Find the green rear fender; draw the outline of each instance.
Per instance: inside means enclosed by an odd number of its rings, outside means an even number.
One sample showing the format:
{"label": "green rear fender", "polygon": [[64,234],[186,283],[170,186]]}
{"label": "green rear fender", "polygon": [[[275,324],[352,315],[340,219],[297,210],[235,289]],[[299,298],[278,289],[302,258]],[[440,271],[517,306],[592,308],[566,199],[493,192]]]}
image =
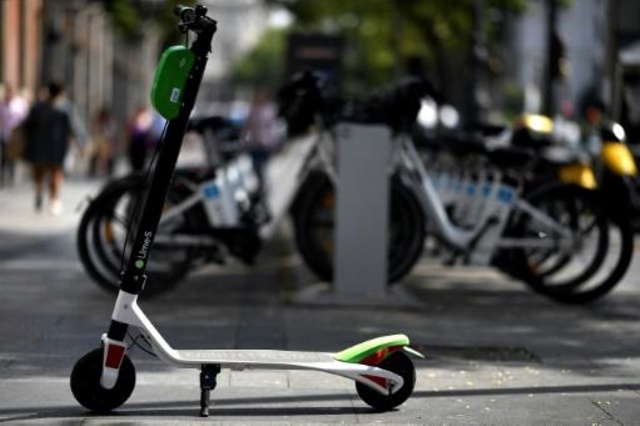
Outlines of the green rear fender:
{"label": "green rear fender", "polygon": [[[351,363],[362,363],[375,365],[382,361],[389,354],[395,351],[403,348],[407,349],[410,342],[408,337],[403,334],[396,334],[375,338],[355,345],[335,354],[334,358],[339,361]],[[418,356],[423,356],[412,349],[409,352]]]}

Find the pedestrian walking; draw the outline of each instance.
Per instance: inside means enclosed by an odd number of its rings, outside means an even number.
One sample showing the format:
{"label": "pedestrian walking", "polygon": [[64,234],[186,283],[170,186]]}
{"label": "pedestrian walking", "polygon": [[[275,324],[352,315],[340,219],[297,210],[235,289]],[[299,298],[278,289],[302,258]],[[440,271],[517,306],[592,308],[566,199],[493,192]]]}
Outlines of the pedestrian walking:
{"label": "pedestrian walking", "polygon": [[89,177],[100,175],[113,176],[114,165],[117,154],[117,125],[108,107],[102,107],[96,114],[93,120],[91,130],[91,146],[89,156]]}
{"label": "pedestrian walking", "polygon": [[248,140],[249,151],[253,162],[253,166],[259,180],[260,192],[264,191],[265,168],[271,154],[279,148],[285,134],[277,120],[277,107],[270,99],[267,90],[258,89],[254,94],[253,100],[245,126],[245,134]]}
{"label": "pedestrian walking", "polygon": [[85,127],[80,120],[71,101],[67,98],[63,84],[54,82],[49,84],[43,100],[37,101],[31,109],[23,125],[25,141],[25,160],[32,166],[32,174],[35,190],[35,211],[41,211],[43,206],[45,185],[47,183],[49,199],[48,209],[51,214],[58,215],[62,212],[62,204],[60,198],[64,177],[64,163],[72,138],[78,145],[84,145],[86,138]]}
{"label": "pedestrian walking", "polygon": [[127,153],[131,169],[135,172],[143,171],[146,164],[148,150],[153,144],[153,115],[147,106],[139,106],[134,112],[127,127],[127,143],[128,141]]}
{"label": "pedestrian walking", "polygon": [[25,118],[28,112],[28,104],[22,97],[18,95],[13,86],[9,83],[5,83],[4,88],[4,96],[0,104],[0,187],[11,186],[14,182],[15,175],[16,147],[11,145],[19,140],[14,132],[18,132],[18,127]]}

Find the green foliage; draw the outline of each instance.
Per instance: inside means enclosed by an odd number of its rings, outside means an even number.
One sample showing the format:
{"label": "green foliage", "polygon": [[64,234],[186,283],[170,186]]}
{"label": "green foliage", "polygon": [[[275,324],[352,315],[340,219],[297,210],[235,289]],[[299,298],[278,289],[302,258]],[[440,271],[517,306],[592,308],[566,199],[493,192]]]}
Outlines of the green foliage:
{"label": "green foliage", "polygon": [[111,14],[112,19],[114,26],[118,31],[127,36],[133,36],[139,31],[137,27],[139,24],[139,12],[133,3],[129,0],[101,0],[104,6],[106,11]]}
{"label": "green foliage", "polygon": [[[264,0],[269,4],[287,8],[296,17],[296,26],[306,30],[340,32],[344,34],[351,45],[346,60],[347,73],[360,82],[374,84],[386,80],[401,71],[405,58],[416,56],[424,58],[427,63],[437,66],[453,56],[468,54],[474,28],[474,7],[477,0],[433,0],[427,1],[405,0],[325,0],[319,1],[297,0]],[[523,11],[529,3],[525,0],[484,0],[485,9],[514,12]],[[497,23],[487,19],[482,28],[489,43],[493,42]]]}
{"label": "green foliage", "polygon": [[174,7],[179,4],[189,6],[194,5],[197,0],[165,0],[160,3],[150,2],[146,2],[138,0],[101,0],[105,9],[111,16],[114,27],[118,32],[126,37],[138,37],[145,30],[145,26],[152,25],[156,25],[159,27],[163,44],[169,44],[178,39],[178,35],[176,28],[176,18],[173,12]]}
{"label": "green foliage", "polygon": [[176,17],[173,11],[177,5],[189,6],[193,6],[196,4],[196,0],[164,0],[163,6],[159,9],[155,15],[155,22],[159,27],[161,35],[161,42],[163,50],[168,46],[176,44],[183,40],[183,37],[178,30],[176,25],[177,23]]}
{"label": "green foliage", "polygon": [[286,34],[284,30],[270,29],[265,32],[258,44],[243,57],[239,61],[234,64],[231,74],[237,83],[254,87],[271,88],[277,87],[281,82],[283,74],[284,60],[286,40]]}

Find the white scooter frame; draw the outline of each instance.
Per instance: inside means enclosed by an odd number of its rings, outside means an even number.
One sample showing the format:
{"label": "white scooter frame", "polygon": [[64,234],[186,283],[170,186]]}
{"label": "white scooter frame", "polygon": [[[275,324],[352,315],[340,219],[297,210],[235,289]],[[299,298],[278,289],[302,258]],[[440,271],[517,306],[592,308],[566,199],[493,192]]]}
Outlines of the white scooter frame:
{"label": "white scooter frame", "polygon": [[177,367],[200,369],[201,415],[208,416],[210,391],[216,387],[216,376],[221,368],[308,369],[322,371],[355,380],[357,393],[366,403],[378,410],[389,410],[403,403],[412,393],[415,383],[415,367],[405,352],[422,356],[408,347],[409,339],[403,334],[384,336],[361,343],[336,353],[265,350],[177,350],[168,344],[137,304],[138,294],[144,289],[146,266],[160,220],[164,204],[189,118],[200,86],[217,23],[206,15],[207,9],[201,5],[194,8],[177,6],[176,13],[180,19],[179,27],[183,32],[192,31],[197,35],[190,48],[169,48],[163,55],[157,70],[152,95],[155,107],[168,121],[151,182],[143,200],[142,212],[136,229],[130,256],[124,269],[108,332],[102,336],[100,348],[91,351],[78,360],[71,374],[71,390],[80,404],[94,412],[108,412],[120,406],[129,398],[135,386],[135,370],[126,353],[125,338],[130,326],[136,327],[150,343],[155,354],[163,361]]}

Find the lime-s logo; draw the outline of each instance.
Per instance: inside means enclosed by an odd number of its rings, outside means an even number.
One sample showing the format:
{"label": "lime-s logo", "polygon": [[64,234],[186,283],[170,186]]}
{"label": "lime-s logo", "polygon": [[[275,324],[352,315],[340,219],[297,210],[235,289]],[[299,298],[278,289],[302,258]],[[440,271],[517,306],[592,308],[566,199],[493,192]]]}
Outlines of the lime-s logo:
{"label": "lime-s logo", "polygon": [[146,231],[144,234],[145,240],[144,238],[143,244],[136,256],[138,260],[134,263],[137,268],[142,268],[144,265],[144,261],[148,255],[149,248],[150,246],[153,233],[150,231]]}

